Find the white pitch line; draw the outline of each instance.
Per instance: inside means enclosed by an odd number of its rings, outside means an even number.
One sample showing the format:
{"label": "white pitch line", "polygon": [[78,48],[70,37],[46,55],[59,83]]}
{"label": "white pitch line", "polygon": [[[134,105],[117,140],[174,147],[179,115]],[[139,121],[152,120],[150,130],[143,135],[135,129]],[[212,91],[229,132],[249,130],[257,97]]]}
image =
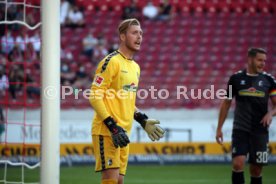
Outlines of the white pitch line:
{"label": "white pitch line", "polygon": [[[203,179],[187,179],[179,180],[181,179],[175,180],[153,180],[149,179],[147,180],[139,180],[131,181],[131,183],[140,183],[147,184],[145,183],[156,184],[164,183],[168,184],[168,183],[172,184],[176,184],[185,182],[186,184],[186,182],[193,183],[219,183],[223,182],[224,183],[230,180],[217,180],[219,179],[215,180],[216,179],[212,180],[208,179],[209,180]],[[129,180],[128,182],[130,182]]]}
{"label": "white pitch line", "polygon": [[[183,182],[188,183],[203,183],[208,184],[208,183],[212,184],[217,183],[231,183],[230,179],[225,179],[221,180],[217,179],[187,179],[179,180],[181,179],[175,180],[155,180],[150,179],[146,180],[125,180],[132,183],[134,183],[141,184],[139,183],[148,184],[146,183],[155,184],[164,184],[162,183],[171,184],[177,184],[181,183],[182,184]],[[265,179],[264,178],[265,182],[275,183],[276,181],[276,179]]]}

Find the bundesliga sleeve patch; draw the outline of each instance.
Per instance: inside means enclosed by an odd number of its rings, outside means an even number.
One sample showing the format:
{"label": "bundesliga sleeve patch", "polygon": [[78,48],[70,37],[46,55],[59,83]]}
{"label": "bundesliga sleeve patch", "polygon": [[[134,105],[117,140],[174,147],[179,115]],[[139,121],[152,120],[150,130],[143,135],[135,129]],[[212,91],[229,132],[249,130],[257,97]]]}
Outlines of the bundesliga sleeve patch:
{"label": "bundesliga sleeve patch", "polygon": [[104,78],[100,76],[96,76],[95,81],[94,79],[94,83],[96,86],[100,86],[103,82],[104,80]]}

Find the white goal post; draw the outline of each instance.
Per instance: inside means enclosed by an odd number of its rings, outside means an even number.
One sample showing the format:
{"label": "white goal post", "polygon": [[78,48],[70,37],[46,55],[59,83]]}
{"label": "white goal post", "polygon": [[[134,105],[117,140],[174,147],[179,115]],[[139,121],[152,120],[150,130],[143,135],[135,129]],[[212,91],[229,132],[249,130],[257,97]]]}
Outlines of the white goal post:
{"label": "white goal post", "polygon": [[42,120],[41,145],[41,160],[40,183],[43,184],[59,184],[60,162],[60,143],[59,139],[60,109],[60,18],[60,0],[42,0],[41,9],[42,17],[42,82],[41,101],[42,107],[41,116]]}

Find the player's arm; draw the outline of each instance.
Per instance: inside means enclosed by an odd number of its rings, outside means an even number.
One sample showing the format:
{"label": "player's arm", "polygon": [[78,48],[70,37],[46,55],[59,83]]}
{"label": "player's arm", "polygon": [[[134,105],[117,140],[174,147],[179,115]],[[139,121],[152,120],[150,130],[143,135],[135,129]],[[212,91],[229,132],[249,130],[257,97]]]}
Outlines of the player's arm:
{"label": "player's arm", "polygon": [[274,117],[276,114],[276,95],[274,96],[272,96],[271,99],[272,105],[272,109],[266,113],[266,114],[261,121],[261,123],[264,125],[262,126],[267,126],[269,127],[272,122],[273,115]]}
{"label": "player's arm", "polygon": [[270,75],[269,77],[268,75],[268,79],[270,82],[271,86],[269,91],[269,95],[272,103],[272,109],[266,113],[266,114],[261,121],[261,123],[262,123],[264,127],[269,127],[272,122],[272,117],[276,115],[276,81],[274,77]]}
{"label": "player's arm", "polygon": [[116,73],[114,69],[111,68],[115,68],[115,64],[113,62],[109,61],[109,62],[105,69],[103,71],[103,66],[105,62],[105,60],[104,60],[99,63],[99,64],[94,77],[91,87],[90,95],[89,100],[91,105],[99,117],[103,120],[110,116],[110,115],[107,110],[104,103],[104,98],[106,94],[106,93],[110,86],[112,82],[112,79]]}
{"label": "player's arm", "polygon": [[228,112],[231,106],[232,98],[236,95],[235,92],[236,90],[234,88],[234,76],[231,76],[228,82],[227,88],[227,92],[226,97],[222,102],[220,107],[218,121],[216,132],[216,139],[217,143],[222,144],[223,142],[223,137],[222,128],[226,118],[227,118]]}
{"label": "player's arm", "polygon": [[219,114],[218,123],[216,133],[216,139],[217,143],[222,144],[223,142],[223,137],[222,128],[226,118],[228,114],[228,112],[230,108],[232,100],[230,99],[224,99],[220,107]]}
{"label": "player's arm", "polygon": [[116,148],[120,146],[120,147],[124,147],[125,146],[129,143],[129,139],[124,129],[117,125],[116,121],[113,119],[107,110],[105,105],[104,102],[104,98],[107,93],[106,93],[110,88],[110,86],[115,75],[118,70],[118,66],[111,60],[106,65],[106,61],[103,60],[99,65],[96,71],[96,73],[91,87],[91,91],[89,99],[91,105],[94,109],[97,114],[102,120],[109,130],[111,134],[114,145]]}
{"label": "player's arm", "polygon": [[159,120],[153,119],[149,119],[147,115],[146,114],[141,112],[137,107],[135,107],[134,118],[137,122],[141,125],[148,135],[149,138],[153,141],[158,140],[163,137],[165,132],[158,124],[160,124]]}

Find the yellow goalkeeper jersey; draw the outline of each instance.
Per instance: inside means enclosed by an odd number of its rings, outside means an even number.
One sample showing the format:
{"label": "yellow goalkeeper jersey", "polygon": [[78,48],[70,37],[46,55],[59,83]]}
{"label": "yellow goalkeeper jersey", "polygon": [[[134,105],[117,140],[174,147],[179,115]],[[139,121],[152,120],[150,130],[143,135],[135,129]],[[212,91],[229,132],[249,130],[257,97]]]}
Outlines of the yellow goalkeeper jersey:
{"label": "yellow goalkeeper jersey", "polygon": [[95,111],[95,113],[92,124],[92,135],[110,135],[110,133],[106,126],[103,122],[103,120],[110,116],[114,118],[118,125],[125,129],[129,135],[132,125],[135,107],[136,93],[138,86],[140,71],[139,65],[133,60],[128,59],[122,55],[119,51],[115,51],[103,59],[99,64],[96,70],[95,76],[91,87],[90,102]]}

